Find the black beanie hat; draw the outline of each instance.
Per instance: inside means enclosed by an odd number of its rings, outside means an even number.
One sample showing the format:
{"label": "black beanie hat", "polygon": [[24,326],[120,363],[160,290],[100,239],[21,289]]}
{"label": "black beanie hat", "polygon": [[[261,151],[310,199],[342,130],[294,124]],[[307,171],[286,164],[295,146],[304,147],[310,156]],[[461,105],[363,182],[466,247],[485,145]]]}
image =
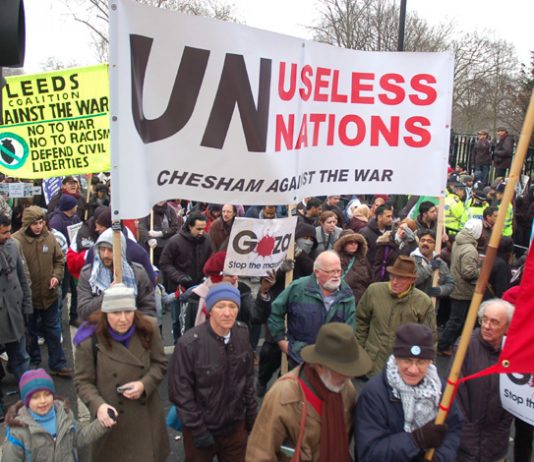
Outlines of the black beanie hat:
{"label": "black beanie hat", "polygon": [[433,334],[431,329],[425,325],[414,323],[407,323],[397,327],[395,340],[393,348],[393,353],[395,357],[405,358],[409,358],[434,359],[435,354]]}

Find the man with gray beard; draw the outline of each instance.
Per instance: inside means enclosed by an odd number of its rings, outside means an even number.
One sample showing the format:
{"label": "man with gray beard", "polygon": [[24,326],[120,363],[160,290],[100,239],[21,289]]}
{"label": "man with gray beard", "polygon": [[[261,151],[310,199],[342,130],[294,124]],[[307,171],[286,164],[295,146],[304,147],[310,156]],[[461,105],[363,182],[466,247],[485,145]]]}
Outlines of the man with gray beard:
{"label": "man with gray beard", "polygon": [[[349,324],[354,330],[355,326],[355,301],[352,290],[342,279],[342,272],[340,259],[337,253],[333,251],[324,251],[315,259],[313,274],[293,281],[273,302],[271,312],[267,322],[270,332],[282,351],[288,355],[288,362],[290,370],[303,362],[300,352],[303,347],[314,344],[321,325],[332,322],[338,322]],[[287,331],[285,327],[285,318],[287,314]]]}
{"label": "man with gray beard", "polygon": [[350,325],[332,322],[324,325],[320,328],[315,344],[304,347],[301,352],[304,363],[277,380],[265,397],[248,441],[246,457],[246,462],[264,462],[278,460],[296,460],[346,462],[351,460],[349,448],[350,432],[356,398],[356,392],[349,378],[366,374],[372,366],[372,362],[366,353],[357,343]]}

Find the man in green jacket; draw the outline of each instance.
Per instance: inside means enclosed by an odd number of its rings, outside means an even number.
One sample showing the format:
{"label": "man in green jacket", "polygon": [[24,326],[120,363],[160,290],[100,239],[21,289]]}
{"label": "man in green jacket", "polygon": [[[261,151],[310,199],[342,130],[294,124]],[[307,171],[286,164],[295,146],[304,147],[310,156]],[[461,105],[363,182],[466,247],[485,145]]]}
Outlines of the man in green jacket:
{"label": "man in green jacket", "polygon": [[[315,260],[313,274],[293,281],[272,303],[271,313],[267,321],[270,332],[282,351],[288,355],[289,368],[292,369],[303,362],[300,352],[303,347],[314,344],[320,327],[324,324],[332,322],[339,322],[349,324],[354,330],[355,326],[355,301],[353,293],[349,286],[342,280],[342,273],[340,259],[335,251],[323,251]],[[287,332],[285,326],[285,318],[287,314]]]}
{"label": "man in green jacket", "polygon": [[423,324],[432,329],[435,342],[437,338],[436,316],[434,307],[429,296],[415,287],[417,272],[415,260],[411,257],[400,255],[392,266],[388,266],[387,270],[390,275],[390,281],[372,283],[364,293],[358,305],[356,316],[357,325],[356,336],[359,343],[367,352],[374,363],[370,375],[375,375],[383,369],[392,351],[396,328],[408,322]]}

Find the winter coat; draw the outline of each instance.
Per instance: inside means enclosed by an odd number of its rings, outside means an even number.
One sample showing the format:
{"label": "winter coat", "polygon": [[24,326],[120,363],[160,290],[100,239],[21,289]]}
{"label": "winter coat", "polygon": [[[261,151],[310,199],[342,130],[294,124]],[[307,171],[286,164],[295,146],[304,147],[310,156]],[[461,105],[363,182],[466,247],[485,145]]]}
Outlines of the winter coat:
{"label": "winter coat", "polygon": [[192,282],[198,285],[204,277],[203,270],[203,266],[212,254],[213,250],[211,240],[206,233],[196,239],[187,231],[183,228],[179,233],[171,238],[167,243],[160,257],[160,268],[163,273],[170,288],[175,289],[178,285]]}
{"label": "winter coat", "polygon": [[389,274],[387,270],[387,266],[392,266],[400,254],[399,247],[395,241],[393,231],[387,231],[375,240],[375,254],[374,261],[371,265],[372,269],[372,282],[382,282],[389,281]]}
{"label": "winter coat", "polygon": [[[77,287],[78,303],[78,314],[83,320],[87,320],[90,315],[101,308],[103,296],[103,292],[96,294],[92,292],[89,282],[92,269],[92,264],[87,264],[82,269]],[[136,263],[130,263],[134,273],[137,284],[136,306],[144,314],[152,316],[156,316],[154,288],[142,266]]]}
{"label": "winter coat", "polygon": [[488,284],[484,299],[501,298],[505,291],[509,289],[511,285],[512,273],[510,265],[499,253],[495,258],[493,266],[489,277]]}
{"label": "winter coat", "polygon": [[[386,377],[385,370],[382,373],[372,378],[365,386],[361,392],[356,404],[354,437],[355,443],[355,451],[358,455],[358,462],[403,462],[420,461],[424,451],[418,447],[410,433],[404,431],[404,414],[401,400],[395,397]],[[457,449],[459,445],[463,419],[457,403],[454,401],[446,420],[448,430],[442,446],[436,449],[436,456],[440,462],[455,462]]]}
{"label": "winter coat", "polygon": [[[72,196],[78,200],[77,209],[76,213],[80,220],[84,220],[85,216],[85,211],[87,208],[87,203],[85,198],[82,193],[76,196]],[[59,205],[59,202],[62,194],[67,194],[60,190],[53,196],[48,204],[47,212],[50,216]]]}
{"label": "winter coat", "polygon": [[[383,233],[379,230],[377,225],[376,218],[371,218],[367,226],[361,229],[359,232],[366,239],[368,246],[367,258],[370,264],[373,265],[375,261],[376,241]],[[386,229],[389,230],[390,228]]]}
{"label": "winter coat", "polygon": [[212,224],[209,230],[209,235],[212,242],[213,248],[215,252],[226,250],[228,246],[230,233],[234,220],[232,219],[231,223],[225,223],[221,217],[218,217]]}
{"label": "winter coat", "polygon": [[[465,418],[457,461],[462,462],[494,462],[506,456],[508,450],[510,430],[513,416],[503,409],[500,401],[499,382],[499,374],[491,374],[483,377],[467,381],[459,386],[456,400]],[[497,363],[501,350],[497,350],[481,338],[480,329],[476,329],[472,334],[460,375],[464,377],[478,372]]]}
{"label": "winter coat", "polygon": [[[367,251],[367,243],[364,237],[359,234],[350,232],[344,230],[341,235],[334,245],[334,250],[339,254],[341,262],[341,266],[343,273],[343,279],[352,290],[356,301],[360,300],[363,294],[372,281],[372,277],[371,268],[366,257]],[[343,249],[346,242],[354,240],[358,242],[358,248],[354,256],[347,254]]]}
{"label": "winter coat", "polygon": [[494,148],[494,166],[497,168],[510,168],[513,154],[514,144],[514,140],[512,136],[507,134],[505,137],[498,140]]}
{"label": "winter coat", "polygon": [[[199,308],[200,294],[196,293],[196,288],[195,288],[181,307],[181,312],[180,325],[182,333],[194,327],[197,314]],[[253,301],[251,288],[246,284],[242,282],[238,282],[238,289],[240,292],[241,298],[241,302],[237,319],[247,326],[250,330],[251,320],[251,316]],[[200,284],[199,288],[204,286],[204,290],[207,295],[209,289],[205,288],[204,284]]]}
{"label": "winter coat", "polygon": [[[295,448],[298,438],[301,415],[303,395],[298,384],[293,380],[289,380],[283,377],[298,377],[301,370],[300,365],[275,382],[268,392],[264,399],[253,429],[248,440],[246,458],[246,462],[261,462],[288,461],[291,459],[279,453],[279,449],[282,444]],[[320,450],[321,417],[312,405],[308,403],[305,431],[301,447],[301,461],[318,461]],[[352,416],[356,395],[353,385],[350,381],[341,392],[343,402],[346,430],[350,431],[352,424]]]}
{"label": "winter coat", "polygon": [[[30,206],[25,211],[25,217],[21,229],[14,234],[13,238],[18,240],[26,261],[30,274],[31,282],[32,302],[34,309],[47,309],[59,298],[59,292],[64,273],[65,258],[61,249],[55,237],[45,226],[39,236],[35,237],[29,236],[26,232],[30,224],[43,217],[42,210],[36,206]],[[55,289],[49,289],[51,277],[57,278],[59,282]]]}
{"label": "winter coat", "polygon": [[176,404],[183,424],[195,437],[209,431],[214,435],[228,435],[244,420],[247,430],[251,429],[257,413],[257,402],[255,397],[253,356],[247,327],[238,321],[232,328],[229,342],[225,344],[224,339],[214,332],[209,321],[191,329],[177,340],[168,375],[170,401]]}
{"label": "winter coat", "polygon": [[75,419],[73,413],[65,402],[55,399],[54,404],[56,411],[56,429],[57,435],[55,441],[49,432],[32,418],[28,410],[21,401],[11,407],[6,416],[6,436],[2,449],[2,462],[78,462],[78,449],[89,445],[103,436],[108,430],[97,420],[84,424],[78,423]]}
{"label": "winter coat", "polygon": [[[175,211],[172,207],[165,203],[162,207],[157,205],[153,207],[153,230],[162,231],[163,235],[162,237],[154,238],[157,242],[157,247],[162,249],[171,237],[175,235],[180,228],[182,219],[179,219]],[[139,240],[148,250],[148,240],[152,239],[147,232],[150,230],[150,215],[140,220],[138,225],[139,233]]]}
{"label": "winter coat", "polygon": [[382,370],[392,352],[393,344],[397,327],[408,322],[412,322],[426,325],[432,329],[435,339],[437,339],[436,314],[431,299],[423,292],[418,289],[414,288],[404,298],[396,298],[391,295],[388,282],[379,282],[370,285],[359,302],[356,313],[356,337],[359,343],[367,352],[373,361],[373,368],[369,375],[374,375]]}
{"label": "winter coat", "polygon": [[301,364],[300,350],[305,346],[315,343],[317,333],[322,325],[331,322],[340,322],[348,324],[355,329],[355,298],[350,288],[343,280],[339,289],[333,294],[335,298],[328,311],[326,311],[322,292],[314,274],[294,281],[272,302],[271,313],[268,319],[268,326],[275,342],[277,342],[286,338],[285,318],[287,313],[287,338],[289,342],[289,355],[295,361]]}
{"label": "winter coat", "polygon": [[3,257],[0,261],[4,260],[8,263],[8,268],[0,267],[0,344],[15,342],[20,341],[25,332],[24,316],[33,313],[31,293],[30,285],[24,270],[24,264],[16,242],[14,239],[9,239],[2,245],[0,245],[0,252]]}
{"label": "winter coat", "polygon": [[486,165],[491,165],[492,161],[492,157],[491,150],[492,146],[490,141],[486,139],[478,139],[474,146],[472,155],[474,160],[474,166],[476,167]]}
{"label": "winter coat", "polygon": [[[162,340],[155,319],[150,318],[153,325],[153,333],[150,349],[146,350],[143,346],[138,335],[134,334],[127,348],[111,339],[112,348],[108,349],[105,345],[95,344],[92,337],[87,338],[76,347],[75,358],[75,374],[74,383],[77,395],[87,405],[92,416],[96,416],[99,405],[106,403],[118,410],[117,423],[106,436],[94,445],[92,453],[93,461],[120,462],[164,462],[169,452],[169,444],[162,401],[158,388],[165,375],[167,367],[167,360],[164,353]],[[126,383],[138,380],[143,383],[145,391],[138,400],[131,400],[116,392],[117,387]]]}
{"label": "winter coat", "polygon": [[51,215],[49,219],[48,226],[58,231],[64,235],[67,240],[68,246],[71,243],[68,231],[68,227],[81,222],[80,218],[76,214],[69,218],[62,210],[56,209]]}
{"label": "winter coat", "polygon": [[333,249],[333,246],[339,237],[342,229],[336,226],[331,234],[325,234],[321,226],[316,226],[315,231],[316,229],[316,234],[315,234],[317,242],[317,246],[315,250],[315,256],[318,256],[322,251]]}
{"label": "winter coat", "polygon": [[[419,248],[418,248],[412,252],[410,256],[416,261],[417,275],[415,283],[415,287],[419,289],[428,295],[428,293],[432,287],[433,279],[433,272],[430,265],[430,261],[424,256],[420,252]],[[455,283],[447,265],[443,260],[439,259],[439,276],[437,285],[440,289],[440,297],[448,297],[454,288]]]}
{"label": "winter coat", "polygon": [[450,296],[452,299],[461,300],[470,300],[473,295],[476,283],[478,279],[480,271],[480,261],[477,249],[477,240],[465,230],[461,230],[457,235],[452,247],[450,271],[455,281],[455,287]]}

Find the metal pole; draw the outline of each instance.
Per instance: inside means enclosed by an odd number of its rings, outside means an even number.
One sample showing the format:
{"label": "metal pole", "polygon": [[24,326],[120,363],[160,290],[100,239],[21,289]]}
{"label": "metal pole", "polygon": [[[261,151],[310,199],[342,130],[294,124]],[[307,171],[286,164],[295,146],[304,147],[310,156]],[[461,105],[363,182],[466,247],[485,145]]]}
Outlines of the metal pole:
{"label": "metal pole", "polygon": [[405,30],[406,8],[407,0],[401,0],[400,8],[399,21],[399,25],[398,44],[397,51],[404,51],[404,42]]}

